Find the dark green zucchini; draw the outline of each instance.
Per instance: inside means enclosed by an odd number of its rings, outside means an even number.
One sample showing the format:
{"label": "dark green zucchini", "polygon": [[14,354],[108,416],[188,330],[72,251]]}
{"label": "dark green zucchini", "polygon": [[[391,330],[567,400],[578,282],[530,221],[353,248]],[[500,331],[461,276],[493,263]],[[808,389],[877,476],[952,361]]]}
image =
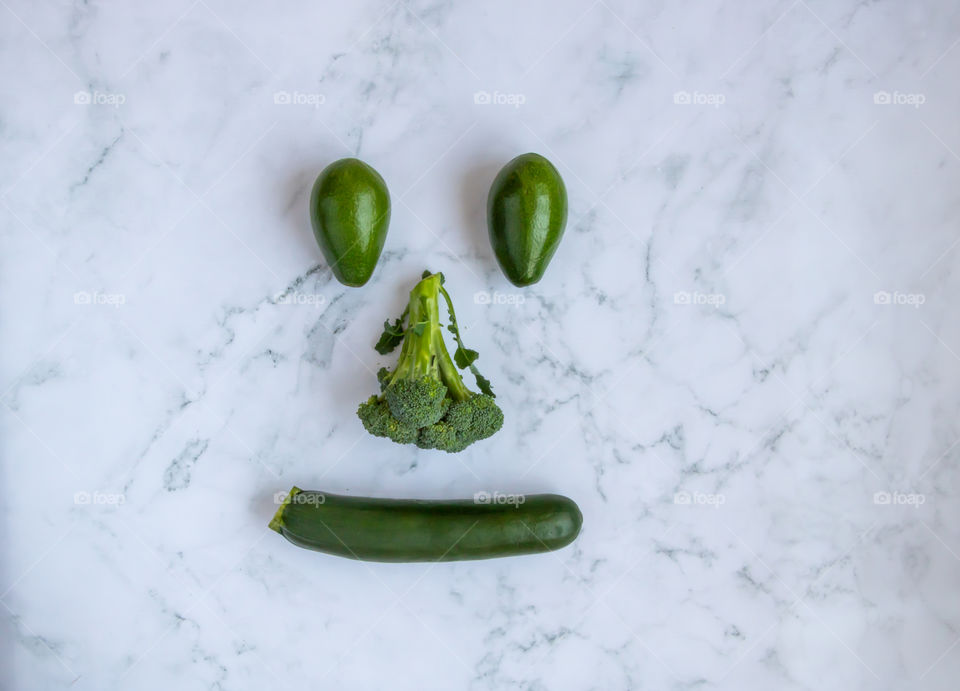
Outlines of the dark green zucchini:
{"label": "dark green zucchini", "polygon": [[546,552],[564,547],[578,537],[583,515],[571,499],[556,494],[524,495],[504,495],[481,493],[468,500],[418,500],[353,497],[301,490],[294,486],[268,526],[299,547],[355,559],[385,562],[426,562],[480,559]]}

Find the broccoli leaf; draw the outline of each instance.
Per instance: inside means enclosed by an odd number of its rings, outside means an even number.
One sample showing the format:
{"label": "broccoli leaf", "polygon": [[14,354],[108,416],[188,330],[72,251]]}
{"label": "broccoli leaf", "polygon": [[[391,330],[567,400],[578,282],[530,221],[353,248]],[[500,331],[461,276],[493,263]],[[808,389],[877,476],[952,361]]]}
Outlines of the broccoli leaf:
{"label": "broccoli leaf", "polygon": [[471,365],[470,369],[474,374],[478,387],[482,393],[494,398],[495,394],[493,393],[490,381],[481,375],[475,366]]}
{"label": "broccoli leaf", "polygon": [[391,325],[389,320],[384,321],[384,330],[375,346],[375,350],[379,353],[384,355],[390,353],[402,342],[404,333],[403,322],[407,315],[409,309],[405,309],[401,316]]}
{"label": "broccoli leaf", "polygon": [[448,310],[450,322],[447,328],[454,337],[457,344],[457,348],[454,354],[455,364],[461,369],[470,368],[482,393],[495,398],[489,380],[482,376],[474,363],[479,358],[478,351],[466,348],[462,340],[451,297],[445,288],[441,287],[440,291],[444,297]]}
{"label": "broccoli leaf", "polygon": [[454,359],[458,368],[463,369],[471,366],[479,356],[478,352],[474,350],[464,348],[459,343],[454,355]]}

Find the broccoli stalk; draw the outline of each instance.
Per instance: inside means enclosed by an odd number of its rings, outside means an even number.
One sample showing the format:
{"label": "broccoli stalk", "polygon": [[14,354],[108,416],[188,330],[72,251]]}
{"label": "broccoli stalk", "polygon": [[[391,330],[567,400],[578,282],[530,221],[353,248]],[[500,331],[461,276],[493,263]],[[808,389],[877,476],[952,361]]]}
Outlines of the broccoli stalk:
{"label": "broccoli stalk", "polygon": [[[415,443],[420,447],[456,452],[497,432],[503,424],[503,415],[496,403],[488,381],[481,376],[473,363],[479,355],[463,346],[450,297],[443,285],[443,275],[425,272],[422,280],[412,289],[405,313],[391,325],[388,321],[375,349],[384,355],[403,342],[396,367],[391,371],[382,368],[379,375],[382,391],[359,406],[358,415],[368,432],[402,444]],[[450,317],[449,329],[454,336],[458,346],[455,356],[456,364],[446,348],[439,316],[439,295],[444,297]],[[456,367],[471,367],[482,393],[475,393],[468,389]]]}
{"label": "broccoli stalk", "polygon": [[393,416],[403,424],[419,428],[436,423],[444,413],[444,400],[448,390],[440,378],[440,363],[446,353],[442,339],[439,317],[438,290],[440,277],[432,276],[422,280],[411,292],[407,313],[410,326],[404,337],[401,352],[396,368],[381,380],[383,395]]}

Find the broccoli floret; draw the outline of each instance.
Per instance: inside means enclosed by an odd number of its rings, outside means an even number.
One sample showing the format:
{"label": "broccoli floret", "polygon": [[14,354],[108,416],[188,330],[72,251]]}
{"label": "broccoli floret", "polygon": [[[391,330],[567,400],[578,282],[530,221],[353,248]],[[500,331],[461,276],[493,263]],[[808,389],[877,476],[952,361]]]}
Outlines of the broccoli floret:
{"label": "broccoli floret", "polygon": [[393,416],[386,402],[378,396],[371,396],[368,400],[360,405],[357,412],[366,430],[374,436],[385,437],[401,444],[413,443],[417,440],[419,429],[415,426],[403,424]]}
{"label": "broccoli floret", "polygon": [[[419,447],[458,452],[476,441],[487,438],[499,430],[503,422],[503,415],[496,403],[488,381],[480,375],[474,364],[479,354],[465,348],[461,340],[451,299],[443,286],[443,275],[426,273],[411,292],[408,307],[392,326],[389,321],[376,347],[379,353],[387,354],[403,342],[397,366],[391,371],[382,368],[378,374],[382,393],[361,404],[358,414],[368,432],[376,436],[386,437],[398,443],[416,443]],[[439,316],[439,297],[443,295],[451,321],[448,327],[458,345],[454,359],[450,356],[443,339]],[[482,393],[474,393],[466,387],[456,366],[472,369]]]}
{"label": "broccoli floret", "polygon": [[490,437],[501,428],[504,420],[502,411],[490,396],[483,394],[473,394],[469,399],[452,403],[446,415],[437,423],[420,429],[416,443],[421,448],[430,448],[453,452],[461,451],[474,442]]}
{"label": "broccoli floret", "polygon": [[440,419],[444,413],[446,400],[446,389],[437,377],[423,377],[415,379],[396,379],[385,390],[383,394],[392,414],[400,421],[418,428],[434,423]]}

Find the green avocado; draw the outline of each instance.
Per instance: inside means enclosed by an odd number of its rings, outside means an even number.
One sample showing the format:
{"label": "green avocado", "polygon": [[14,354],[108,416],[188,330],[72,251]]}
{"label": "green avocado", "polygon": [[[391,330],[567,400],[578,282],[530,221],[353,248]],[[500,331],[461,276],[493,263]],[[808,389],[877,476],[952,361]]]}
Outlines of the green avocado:
{"label": "green avocado", "polygon": [[364,285],[372,275],[386,239],[391,210],[389,193],[385,182],[375,169],[355,158],[345,158],[330,164],[321,172],[313,186],[310,201],[310,218],[316,239],[335,277],[345,285],[355,287]]}
{"label": "green avocado", "polygon": [[497,175],[490,189],[487,205],[487,218],[490,241],[498,262],[503,272],[512,283],[520,287],[532,285],[541,279],[563,236],[567,218],[567,195],[565,186],[559,172],[546,158],[534,153],[527,153],[512,159]]}

